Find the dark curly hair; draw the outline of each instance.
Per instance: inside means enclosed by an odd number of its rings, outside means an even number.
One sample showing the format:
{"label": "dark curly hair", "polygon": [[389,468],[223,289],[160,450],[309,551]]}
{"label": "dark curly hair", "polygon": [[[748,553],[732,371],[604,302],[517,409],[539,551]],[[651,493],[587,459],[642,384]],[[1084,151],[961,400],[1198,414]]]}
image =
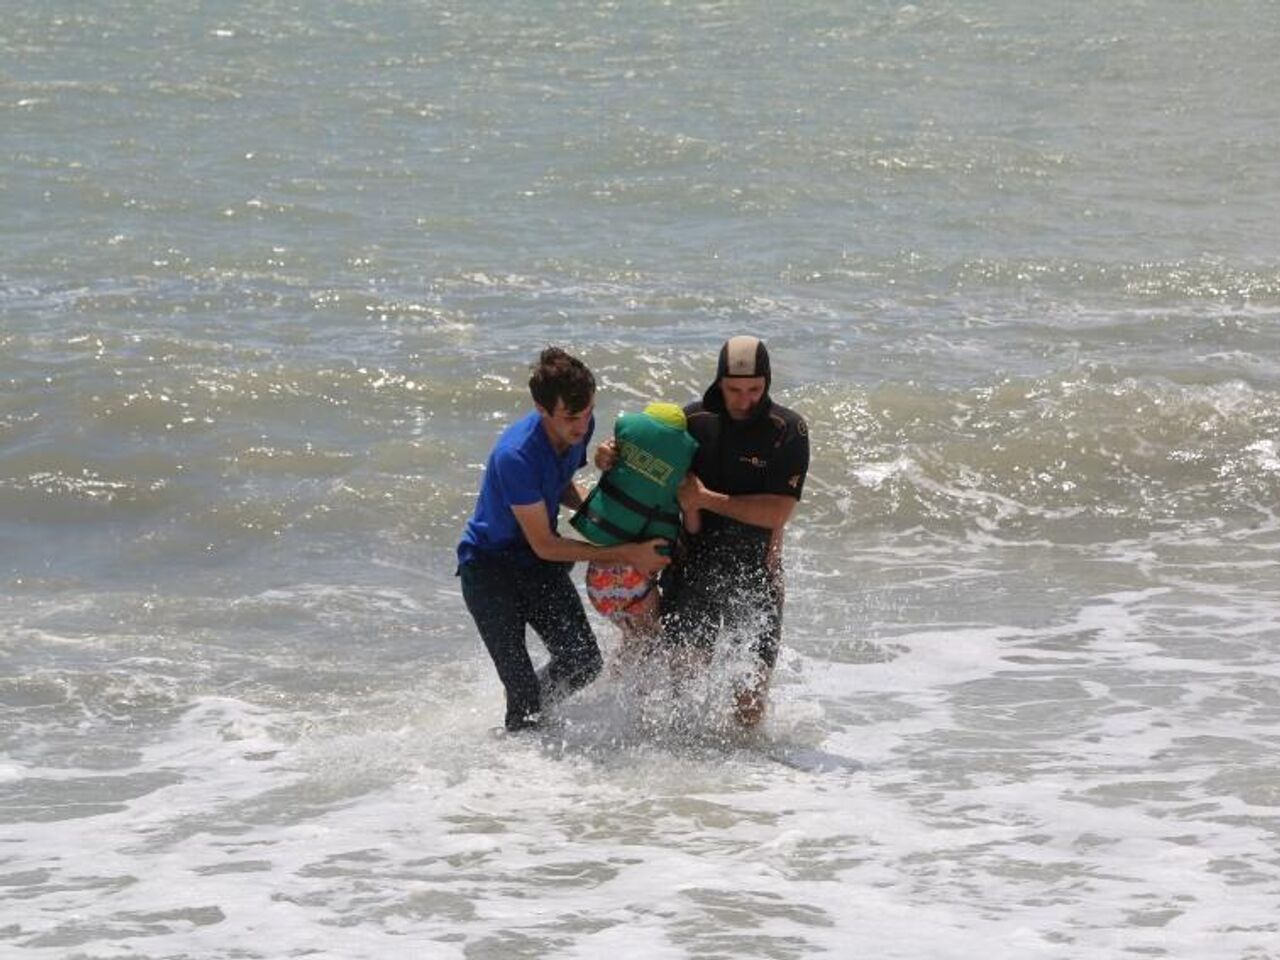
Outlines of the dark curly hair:
{"label": "dark curly hair", "polygon": [[554,412],[559,400],[563,401],[566,410],[570,413],[578,413],[592,404],[596,387],[593,375],[583,362],[559,347],[548,347],[541,352],[537,362],[533,367],[529,383],[530,391],[535,402],[549,412]]}

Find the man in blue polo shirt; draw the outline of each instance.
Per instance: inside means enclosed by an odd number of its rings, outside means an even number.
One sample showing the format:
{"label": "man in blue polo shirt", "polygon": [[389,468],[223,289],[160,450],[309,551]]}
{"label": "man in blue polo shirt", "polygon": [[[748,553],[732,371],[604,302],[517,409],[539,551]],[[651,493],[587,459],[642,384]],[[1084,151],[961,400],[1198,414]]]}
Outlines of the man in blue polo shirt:
{"label": "man in blue polo shirt", "polygon": [[[660,539],[602,547],[560,537],[556,531],[560,505],[576,509],[586,495],[572,477],[586,462],[585,450],[594,430],[594,377],[585,365],[561,349],[552,347],[542,351],[529,382],[535,409],[505,430],[488,458],[478,501],[457,549],[463,596],[504,687],[506,698],[505,727],[514,731],[539,724],[544,706],[588,684],[600,671],[603,660],[569,571],[578,560],[630,565],[651,574],[669,562],[657,549],[667,543]],[[550,653],[550,662],[536,673],[526,647],[526,626],[532,626]]]}

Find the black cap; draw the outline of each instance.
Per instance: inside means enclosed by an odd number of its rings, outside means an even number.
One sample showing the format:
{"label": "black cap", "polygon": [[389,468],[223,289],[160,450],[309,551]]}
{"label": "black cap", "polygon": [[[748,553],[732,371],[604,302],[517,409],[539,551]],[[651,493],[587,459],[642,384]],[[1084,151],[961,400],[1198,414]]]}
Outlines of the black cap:
{"label": "black cap", "polygon": [[704,409],[717,413],[724,413],[725,406],[719,385],[721,380],[727,377],[765,377],[765,391],[752,419],[766,415],[771,406],[769,392],[771,377],[769,354],[763,341],[756,337],[743,335],[730,338],[722,347],[719,355],[715,380],[702,396]]}
{"label": "black cap", "polygon": [[716,379],[719,380],[724,377],[765,377],[767,387],[771,378],[769,357],[767,349],[763,341],[756,337],[744,335],[734,337],[725,342],[719,354]]}

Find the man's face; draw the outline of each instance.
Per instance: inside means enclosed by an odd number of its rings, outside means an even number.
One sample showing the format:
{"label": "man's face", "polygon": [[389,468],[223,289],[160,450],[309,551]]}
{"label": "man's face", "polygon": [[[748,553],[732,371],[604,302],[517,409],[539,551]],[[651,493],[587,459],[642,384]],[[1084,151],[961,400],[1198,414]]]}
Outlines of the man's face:
{"label": "man's face", "polygon": [[543,425],[554,448],[559,451],[565,450],[572,445],[585,439],[590,426],[594,407],[594,396],[585,408],[571,413],[566,407],[562,399],[557,398],[555,410],[550,411],[538,404],[537,408],[542,417]]}
{"label": "man's face", "polygon": [[765,393],[766,381],[763,376],[757,377],[723,377],[719,383],[726,409],[732,420],[745,420],[750,418]]}

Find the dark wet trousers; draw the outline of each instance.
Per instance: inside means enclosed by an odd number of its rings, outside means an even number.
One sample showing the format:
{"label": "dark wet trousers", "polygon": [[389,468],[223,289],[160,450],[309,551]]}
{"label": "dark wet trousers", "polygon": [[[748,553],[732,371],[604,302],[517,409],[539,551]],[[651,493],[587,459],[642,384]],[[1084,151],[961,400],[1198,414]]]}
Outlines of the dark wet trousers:
{"label": "dark wet trousers", "polygon": [[781,570],[771,571],[762,563],[710,553],[670,566],[664,573],[661,583],[661,618],[664,642],[671,646],[712,651],[723,636],[744,645],[763,668],[770,671],[775,666],[781,644],[784,591]]}
{"label": "dark wet trousers", "polygon": [[[459,567],[463,597],[495,666],[506,693],[505,727],[510,731],[537,725],[543,707],[589,684],[602,669],[601,653],[570,575],[571,565],[544,561],[524,563],[502,558],[478,558]],[[535,673],[526,645],[526,626],[532,626],[552,657],[542,670]]]}

